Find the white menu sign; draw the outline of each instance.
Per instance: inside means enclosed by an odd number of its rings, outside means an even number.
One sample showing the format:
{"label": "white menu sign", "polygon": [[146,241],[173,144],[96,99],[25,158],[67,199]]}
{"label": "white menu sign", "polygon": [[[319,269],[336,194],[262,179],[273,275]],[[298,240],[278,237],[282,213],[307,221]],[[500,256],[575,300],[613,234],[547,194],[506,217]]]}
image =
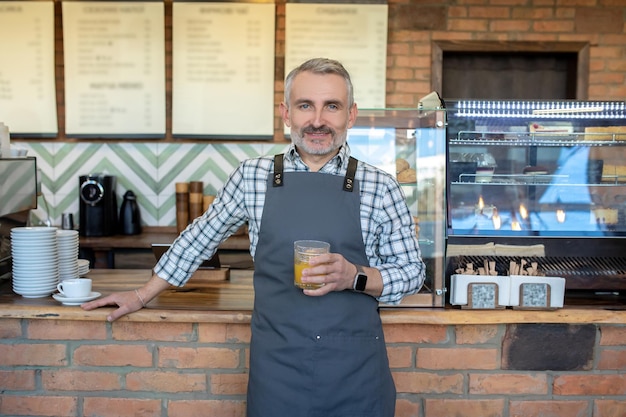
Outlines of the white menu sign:
{"label": "white menu sign", "polygon": [[274,80],[275,4],[221,3],[189,3],[173,2],[173,39],[172,134],[177,135],[195,135],[207,137],[232,136],[236,138],[272,138],[274,131]]}
{"label": "white menu sign", "polygon": [[57,122],[54,56],[54,2],[12,1],[0,1],[0,121],[9,127],[11,133],[44,136],[57,136]]}
{"label": "white menu sign", "polygon": [[165,63],[164,40],[164,4],[160,2],[63,2],[63,26],[65,70],[66,134],[112,136],[126,135],[161,136],[165,135]]}
{"label": "white menu sign", "polygon": [[381,108],[385,106],[386,98],[386,69],[388,8],[386,4],[308,4],[286,3],[285,75],[306,60],[315,57],[323,57],[335,59],[341,62],[350,73],[354,88],[355,100],[360,108]]}

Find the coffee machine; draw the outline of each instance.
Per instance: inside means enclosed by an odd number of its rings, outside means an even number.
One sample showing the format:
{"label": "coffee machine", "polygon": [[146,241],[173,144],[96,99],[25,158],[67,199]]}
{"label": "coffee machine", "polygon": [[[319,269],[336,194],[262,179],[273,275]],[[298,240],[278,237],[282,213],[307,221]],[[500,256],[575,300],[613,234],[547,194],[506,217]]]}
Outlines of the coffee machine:
{"label": "coffee machine", "polygon": [[109,236],[116,234],[118,229],[116,186],[116,177],[97,173],[81,176],[79,178],[79,205],[80,213],[79,234],[86,237]]}

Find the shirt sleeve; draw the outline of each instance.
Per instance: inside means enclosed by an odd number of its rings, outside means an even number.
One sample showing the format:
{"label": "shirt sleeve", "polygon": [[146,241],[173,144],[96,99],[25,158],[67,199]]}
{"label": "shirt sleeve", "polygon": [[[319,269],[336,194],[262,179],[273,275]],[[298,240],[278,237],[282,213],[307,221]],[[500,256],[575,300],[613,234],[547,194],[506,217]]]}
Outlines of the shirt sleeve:
{"label": "shirt sleeve", "polygon": [[217,250],[219,245],[242,226],[248,218],[244,203],[244,164],[242,163],[231,175],[207,211],[202,215],[194,220],[175,240],[168,251],[162,256],[155,266],[154,273],[172,285],[179,286],[184,285],[203,262],[213,256]]}
{"label": "shirt sleeve", "polygon": [[401,188],[395,179],[390,175],[366,168],[361,193],[361,218],[367,255],[371,266],[377,268],[381,273],[383,281],[383,290],[378,300],[383,303],[398,304],[404,296],[417,293],[424,283],[425,277],[425,265],[422,259],[416,233],[416,228]]}

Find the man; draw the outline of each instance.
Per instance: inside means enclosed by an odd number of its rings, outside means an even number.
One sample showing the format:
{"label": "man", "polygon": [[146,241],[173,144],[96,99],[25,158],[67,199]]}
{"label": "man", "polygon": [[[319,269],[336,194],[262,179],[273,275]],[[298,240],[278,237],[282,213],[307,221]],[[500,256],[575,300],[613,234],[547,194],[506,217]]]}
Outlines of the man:
{"label": "man", "polygon": [[[254,282],[255,302],[251,326],[250,361],[247,417],[324,416],[394,417],[395,389],[388,363],[382,327],[378,312],[378,302],[398,303],[404,295],[417,292],[424,282],[424,268],[415,234],[415,227],[397,180],[378,169],[349,157],[346,132],[356,123],[357,111],[349,74],[339,62],[326,59],[311,59],[292,71],[285,81],[285,100],[280,106],[282,118],[291,131],[292,144],[284,155],[257,158],[242,162],[219,193],[210,209],[184,230],[157,264],[150,282],[133,292],[118,293],[83,305],[86,310],[113,304],[120,306],[107,317],[112,320],[139,309],[171,284],[183,286],[202,261],[213,255],[221,241],[247,221],[250,234],[250,249],[255,262]],[[301,290],[293,285],[293,242],[301,239],[323,240],[331,243],[331,253],[315,257],[303,274],[303,282],[322,284],[321,288]]]}

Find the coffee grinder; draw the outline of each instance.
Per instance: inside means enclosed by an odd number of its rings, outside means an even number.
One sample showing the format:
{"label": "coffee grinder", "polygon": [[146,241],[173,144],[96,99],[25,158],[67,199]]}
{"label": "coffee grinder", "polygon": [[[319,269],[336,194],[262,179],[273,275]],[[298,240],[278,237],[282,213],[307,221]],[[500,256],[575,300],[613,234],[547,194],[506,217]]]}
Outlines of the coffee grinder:
{"label": "coffee grinder", "polygon": [[79,205],[80,213],[79,234],[86,237],[109,236],[116,234],[118,229],[116,187],[116,177],[102,174],[91,174],[79,177]]}

